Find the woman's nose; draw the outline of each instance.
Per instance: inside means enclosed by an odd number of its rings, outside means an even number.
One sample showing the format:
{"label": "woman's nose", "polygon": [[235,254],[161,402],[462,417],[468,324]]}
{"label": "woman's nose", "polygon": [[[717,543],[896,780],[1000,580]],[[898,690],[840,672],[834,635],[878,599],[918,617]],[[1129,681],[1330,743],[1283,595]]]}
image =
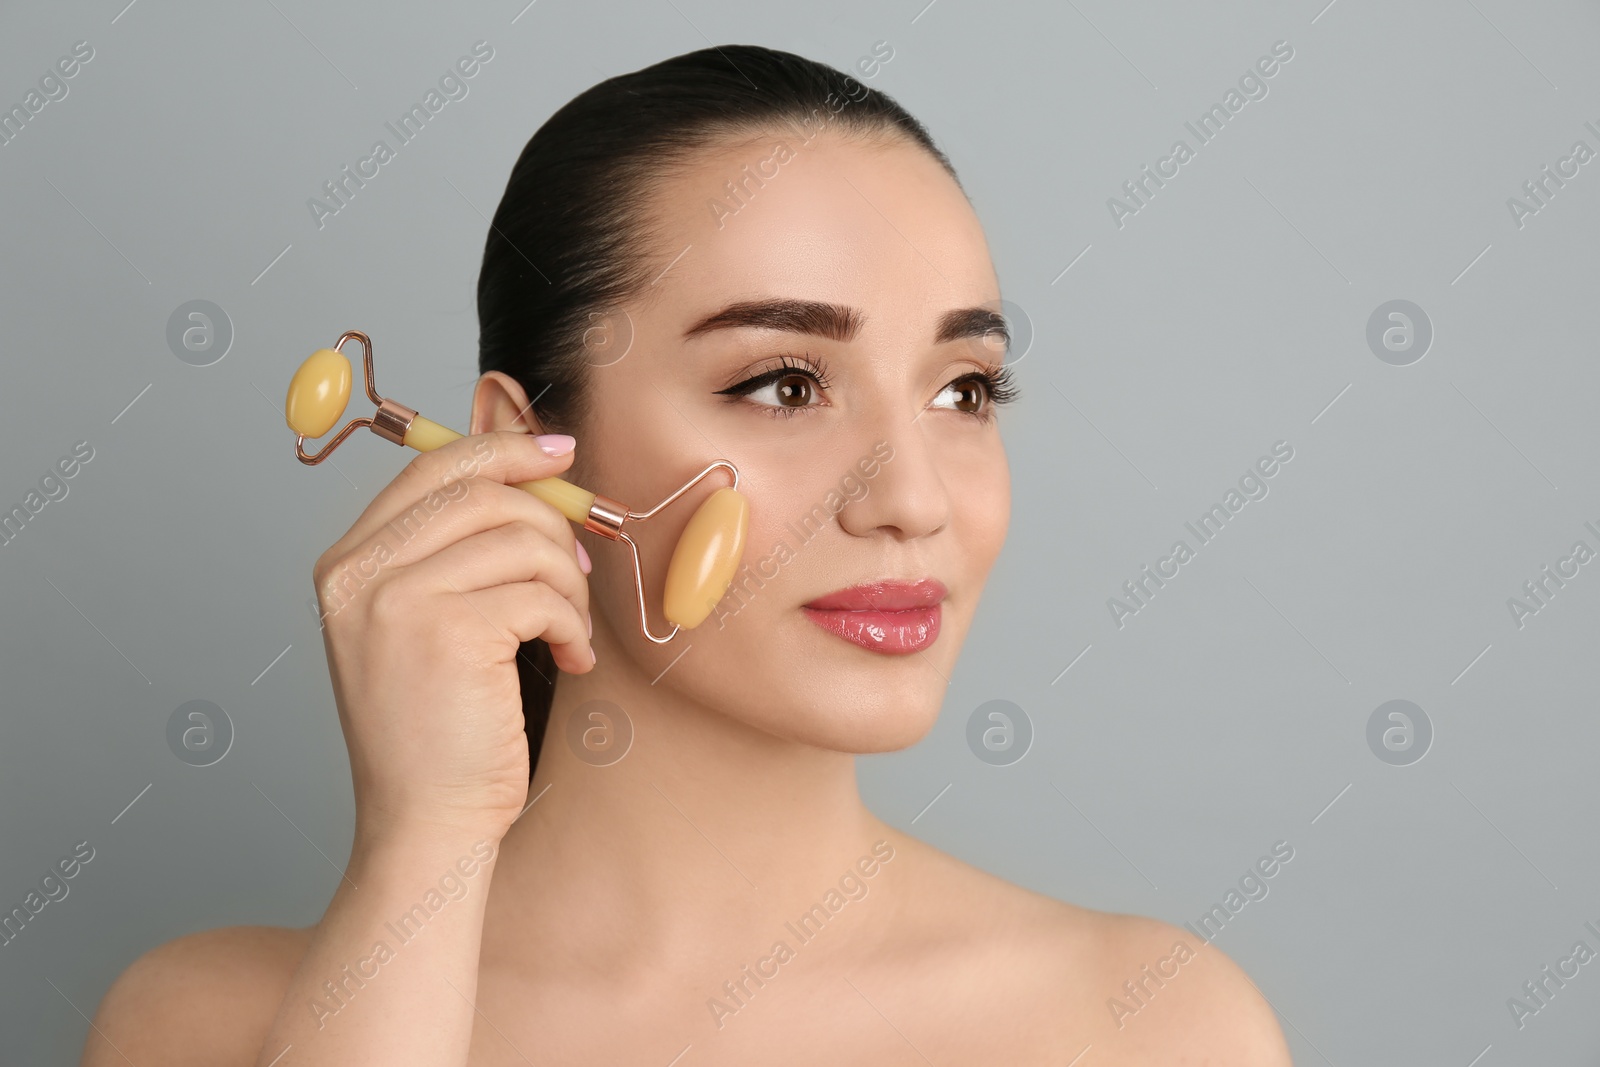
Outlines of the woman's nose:
{"label": "woman's nose", "polygon": [[856,450],[871,460],[855,464],[856,480],[863,488],[851,497],[837,515],[842,529],[855,536],[869,536],[883,529],[901,541],[924,537],[944,527],[950,517],[951,499],[934,452],[925,439],[919,421],[908,421],[889,433],[880,428],[875,436],[868,437],[866,446]]}

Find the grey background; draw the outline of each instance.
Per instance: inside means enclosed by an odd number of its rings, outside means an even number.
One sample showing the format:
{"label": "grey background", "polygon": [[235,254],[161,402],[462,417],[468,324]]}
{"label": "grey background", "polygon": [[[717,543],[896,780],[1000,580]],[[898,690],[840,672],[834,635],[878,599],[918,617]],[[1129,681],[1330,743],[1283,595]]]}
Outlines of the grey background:
{"label": "grey background", "polygon": [[[1592,1064],[1600,1053],[1600,963],[1591,963],[1519,1031],[1505,1002],[1600,922],[1594,698],[1600,562],[1591,563],[1519,630],[1505,602],[1600,522],[1594,321],[1600,162],[1591,162],[1519,230],[1505,202],[1600,122],[1595,3],[1300,1],[1210,4],[732,3],[697,0],[362,5],[117,1],[7,8],[0,20],[0,104],[10,107],[79,39],[96,55],[0,154],[3,238],[0,504],[9,509],[80,439],[96,456],[0,555],[0,903],[8,911],[77,840],[97,854],[0,957],[0,1057],[7,1063],[74,1063],[98,998],[135,955],[165,940],[214,925],[313,923],[333,891],[352,831],[348,769],[309,595],[311,564],[405,459],[364,438],[314,472],[295,462],[280,400],[293,367],[349,327],[374,335],[383,390],[453,426],[465,421],[475,370],[474,284],[486,225],[517,153],[549,112],[598,79],[715,42],[769,43],[849,69],[883,39],[895,55],[874,80],[923,120],[953,159],[984,220],[1006,297],[1027,311],[1037,338],[1018,366],[1024,397],[1002,416],[1015,491],[1011,531],[933,733],[913,750],[859,761],[867,802],[887,820],[1001,877],[1086,906],[1194,922],[1280,839],[1295,856],[1216,938],[1278,1009],[1297,1064]],[[481,38],[496,51],[470,85],[319,231],[305,204]],[[1105,605],[1281,439],[1295,455],[1226,529],[1119,630]],[[1281,39],[1296,53],[1211,143],[1120,229],[1105,206]],[[198,698],[222,705],[238,734],[222,762],[198,769],[175,759],[164,734],[173,708]],[[1391,298],[1419,303],[1436,331],[1426,358],[1402,368],[1378,360],[1365,341],[1368,315]],[[228,355],[207,368],[180,362],[165,341],[168,315],[193,298],[220,304],[236,332]],[[1392,767],[1367,746],[1367,718],[1391,698],[1417,702],[1436,732],[1426,759]],[[1036,736],[1021,762],[993,767],[967,748],[968,714],[997,698],[1024,708]]]}

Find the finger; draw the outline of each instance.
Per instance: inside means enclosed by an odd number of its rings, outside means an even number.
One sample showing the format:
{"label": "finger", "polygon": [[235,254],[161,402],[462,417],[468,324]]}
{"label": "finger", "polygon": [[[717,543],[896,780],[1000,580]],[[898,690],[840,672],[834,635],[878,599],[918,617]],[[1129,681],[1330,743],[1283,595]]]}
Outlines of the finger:
{"label": "finger", "polygon": [[595,662],[585,620],[568,600],[540,581],[497,586],[460,594],[485,621],[485,625],[494,627],[507,641],[507,661],[515,657],[519,649],[511,641],[519,643],[539,638],[550,645],[553,660],[558,668],[569,673],[583,673],[591,669]]}
{"label": "finger", "polygon": [[556,507],[526,491],[490,479],[472,478],[455,483],[448,497],[432,501],[420,501],[377,531],[351,554],[350,560],[381,559],[385,565],[408,566],[465,539],[511,523],[522,523],[557,545],[567,555],[576,560],[576,536],[571,522]]}
{"label": "finger", "polygon": [[540,448],[533,436],[519,431],[501,430],[457,439],[438,448],[420,453],[376,495],[347,532],[324,555],[324,559],[341,557],[433,492],[446,500],[446,490],[464,478],[482,477],[506,484],[552,476],[566,470],[573,458],[572,453],[551,457]]}
{"label": "finger", "polygon": [[464,538],[406,567],[407,574],[429,591],[450,590],[465,593],[501,585],[537,581],[547,584],[572,603],[581,616],[588,617],[588,583],[575,558],[565,548],[551,541],[545,533],[526,523],[515,521]]}
{"label": "finger", "polygon": [[[432,513],[425,506],[398,518],[343,558],[320,560],[314,574],[320,603],[327,610],[342,610],[383,573],[388,577],[417,567],[444,551],[448,565],[442,570],[422,568],[430,589],[453,588],[458,591],[547,576],[586,613],[588,609],[585,572],[578,562],[576,537],[571,523],[552,506],[523,490],[483,478],[457,484],[458,499]],[[485,542],[476,542],[483,534],[509,526],[522,528],[503,531]],[[450,551],[465,542],[472,547]]]}

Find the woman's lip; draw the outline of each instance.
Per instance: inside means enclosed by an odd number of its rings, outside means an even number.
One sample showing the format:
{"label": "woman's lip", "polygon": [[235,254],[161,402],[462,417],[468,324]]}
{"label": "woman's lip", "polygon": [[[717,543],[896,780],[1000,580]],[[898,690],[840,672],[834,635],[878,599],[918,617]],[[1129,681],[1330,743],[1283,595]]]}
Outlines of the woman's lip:
{"label": "woman's lip", "polygon": [[941,605],[933,604],[896,611],[869,609],[822,609],[807,605],[801,608],[808,618],[824,630],[869,650],[892,655],[902,655],[920,651],[933,643],[939,635],[941,619]]}
{"label": "woman's lip", "polygon": [[826,611],[876,611],[894,613],[916,608],[936,607],[947,595],[947,588],[938,579],[926,578],[914,581],[883,579],[866,582],[809,601],[804,607]]}

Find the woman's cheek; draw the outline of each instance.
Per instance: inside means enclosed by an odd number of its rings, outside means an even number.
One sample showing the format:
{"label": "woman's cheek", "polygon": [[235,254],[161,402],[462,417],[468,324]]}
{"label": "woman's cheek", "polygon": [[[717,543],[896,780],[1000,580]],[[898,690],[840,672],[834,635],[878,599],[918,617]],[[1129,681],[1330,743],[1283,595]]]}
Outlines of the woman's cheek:
{"label": "woman's cheek", "polygon": [[1007,537],[1011,506],[1009,469],[1003,449],[997,448],[978,461],[963,465],[950,484],[962,487],[962,491],[954,494],[953,506],[961,517],[960,526],[967,533],[963,539],[975,569],[986,575]]}

